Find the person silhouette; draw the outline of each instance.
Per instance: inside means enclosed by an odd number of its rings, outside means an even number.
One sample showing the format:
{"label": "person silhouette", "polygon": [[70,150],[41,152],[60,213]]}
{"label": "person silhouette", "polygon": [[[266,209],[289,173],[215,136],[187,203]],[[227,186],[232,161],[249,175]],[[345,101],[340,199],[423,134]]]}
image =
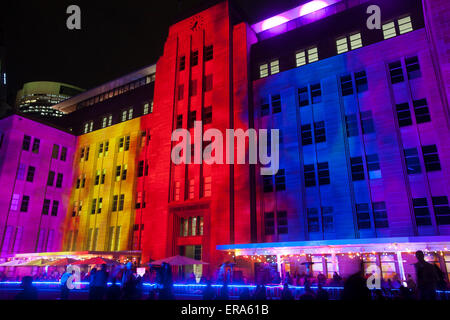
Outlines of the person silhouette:
{"label": "person silhouette", "polygon": [[213,300],[215,296],[215,293],[210,280],[208,280],[205,288],[203,292],[203,300]]}
{"label": "person silhouette", "polygon": [[21,283],[22,291],[18,294],[16,295],[15,300],[37,300],[38,296],[37,289],[33,286],[32,281],[33,283],[33,278],[30,276],[24,276],[22,279]]}
{"label": "person silhouette", "polygon": [[416,272],[417,286],[418,295],[420,300],[436,300],[436,290],[439,279],[438,275],[434,266],[431,264],[425,261],[424,253],[420,250],[415,253],[418,262],[414,264]]}
{"label": "person silhouette", "polygon": [[281,295],[281,300],[294,300],[294,297],[289,287],[288,283],[286,283],[283,285],[283,289]]}
{"label": "person silhouette", "polygon": [[112,278],[112,283],[110,287],[108,287],[106,294],[107,300],[119,300],[121,295],[121,289],[119,285],[116,284],[117,280],[116,278]]}

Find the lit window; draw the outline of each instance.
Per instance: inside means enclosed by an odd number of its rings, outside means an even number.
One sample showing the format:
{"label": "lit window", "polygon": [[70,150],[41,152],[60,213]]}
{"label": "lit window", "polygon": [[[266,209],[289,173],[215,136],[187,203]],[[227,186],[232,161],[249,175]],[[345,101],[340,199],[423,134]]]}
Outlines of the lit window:
{"label": "lit window", "polygon": [[347,38],[345,37],[343,38],[337,39],[336,43],[337,49],[337,54],[340,54],[348,51],[348,47]]}
{"label": "lit window", "polygon": [[194,199],[195,193],[195,181],[194,179],[190,179],[189,182],[189,199]]}
{"label": "lit window", "polygon": [[308,63],[311,63],[319,60],[318,55],[318,51],[317,47],[315,47],[308,50]]}
{"label": "lit window", "polygon": [[296,53],[296,66],[298,67],[306,64],[306,58],[305,51],[301,51]]}
{"label": "lit window", "polygon": [[404,18],[398,20],[398,24],[399,32],[400,34],[404,34],[413,30],[410,16],[408,16]]}
{"label": "lit window", "polygon": [[395,27],[395,23],[393,22],[388,22],[390,23],[383,24],[382,28],[383,32],[384,39],[388,39],[396,36],[397,35]]}
{"label": "lit window", "polygon": [[261,64],[260,67],[260,71],[259,69],[260,74],[260,78],[263,78],[268,76],[269,74],[268,68],[268,64],[266,62],[265,64]]}
{"label": "lit window", "polygon": [[275,60],[270,63],[270,73],[273,74],[279,73],[280,69],[279,71],[279,60]]}
{"label": "lit window", "polygon": [[350,42],[351,50],[353,50],[362,47],[362,43],[361,34],[359,33],[357,33],[350,36]]}
{"label": "lit window", "polygon": [[211,186],[212,178],[210,177],[204,177],[204,196],[206,197],[210,197],[211,195]]}

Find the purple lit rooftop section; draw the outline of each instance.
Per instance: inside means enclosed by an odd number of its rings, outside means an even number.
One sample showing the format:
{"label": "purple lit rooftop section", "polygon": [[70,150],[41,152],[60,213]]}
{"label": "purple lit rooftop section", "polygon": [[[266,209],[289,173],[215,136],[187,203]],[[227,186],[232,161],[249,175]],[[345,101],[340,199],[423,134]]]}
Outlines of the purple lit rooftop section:
{"label": "purple lit rooftop section", "polygon": [[279,14],[270,18],[263,20],[251,26],[256,33],[260,33],[277,27],[287,23],[288,22],[303,16],[320,11],[322,9],[335,4],[342,0],[314,0]]}

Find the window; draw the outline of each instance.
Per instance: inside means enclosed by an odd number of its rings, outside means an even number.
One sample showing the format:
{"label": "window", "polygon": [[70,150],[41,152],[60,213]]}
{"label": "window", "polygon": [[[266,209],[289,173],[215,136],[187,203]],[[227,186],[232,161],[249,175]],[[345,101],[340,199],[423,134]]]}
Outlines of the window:
{"label": "window", "polygon": [[53,216],[57,216],[59,204],[59,201],[54,200],[53,202],[51,214]]}
{"label": "window", "polygon": [[101,178],[101,182],[99,183],[104,184],[105,183],[106,169],[103,169]]}
{"label": "window", "polygon": [[[55,172],[53,171],[49,171],[47,183],[47,186],[53,186],[55,176]],[[79,183],[79,179],[78,178],[77,186],[78,188]]]}
{"label": "window", "polygon": [[390,22],[383,24],[382,27],[384,39],[388,39],[396,36],[397,34],[394,22]]}
{"label": "window", "polygon": [[296,66],[299,67],[303,65],[307,64],[306,55],[306,54],[304,50],[303,50],[296,53]]}
{"label": "window", "polygon": [[57,175],[56,186],[57,188],[61,188],[62,186],[63,178],[63,174],[59,173]]}
{"label": "window", "polygon": [[122,174],[122,180],[126,180],[127,174],[127,164],[125,164],[123,165]]}
{"label": "window", "polygon": [[185,56],[181,56],[183,57],[180,57],[179,64],[179,71],[181,71],[185,70],[186,61],[186,57]]}
{"label": "window", "polygon": [[324,162],[322,163],[318,163],[318,175],[319,185],[326,185],[330,184],[330,176],[328,162]]}
{"label": "window", "polygon": [[92,201],[91,214],[95,214],[97,205],[97,199],[93,199]]}
{"label": "window", "polygon": [[102,128],[104,128],[112,125],[112,115],[109,115],[102,117]]}
{"label": "window", "polygon": [[203,124],[208,124],[212,123],[212,106],[208,106],[210,107],[205,107],[203,110]]}
{"label": "window", "polygon": [[347,37],[343,37],[336,40],[337,51],[337,55],[338,54],[344,53],[348,51],[348,42]]}
{"label": "window", "polygon": [[336,40],[337,54],[340,54],[349,51],[349,42],[350,44],[350,50],[353,50],[362,47],[362,42],[361,35],[360,33],[356,33],[351,35],[340,38]]}
{"label": "window", "polygon": [[31,137],[27,135],[25,135],[23,139],[22,148],[22,150],[27,151],[29,151],[31,142]]}
{"label": "window", "polygon": [[410,80],[421,77],[421,73],[420,68],[419,61],[417,56],[413,57],[407,58],[405,60],[406,69],[408,77],[409,81]]}
{"label": "window", "polygon": [[298,67],[304,65],[308,63],[311,63],[319,60],[318,55],[318,51],[317,47],[314,47],[307,50],[303,50],[296,52],[296,66]]}
{"label": "window", "polygon": [[285,170],[280,168],[275,176],[275,185],[276,191],[282,191],[286,189],[285,180]]}
{"label": "window", "polygon": [[370,111],[365,111],[360,113],[361,119],[361,125],[363,133],[364,134],[368,134],[373,133],[375,132],[375,128],[374,123],[372,116],[372,111],[368,110]]}
{"label": "window", "polygon": [[346,126],[347,136],[349,137],[358,136],[359,134],[358,126],[357,122],[357,118],[356,114],[352,114],[350,115],[346,115],[345,118],[346,122]]}
{"label": "window", "polygon": [[272,75],[278,73],[279,73],[280,69],[279,68],[279,60],[274,60],[270,62],[270,74]]}
{"label": "window", "polygon": [[191,52],[191,56],[190,63],[191,61],[191,66],[195,66],[198,65],[198,51],[193,51],[195,52]]}
{"label": "window", "polygon": [[123,194],[121,194],[119,200],[119,206],[118,210],[121,211],[123,211],[124,207],[124,201],[125,195]]}
{"label": "window", "polygon": [[271,96],[272,112],[273,114],[282,112],[281,111],[281,98],[280,94],[276,94]]}
{"label": "window", "polygon": [[414,100],[413,103],[416,120],[417,125],[418,124],[428,122],[432,121],[431,120],[431,119],[426,99],[421,99],[419,100]]}
{"label": "window", "polygon": [[389,228],[388,221],[386,206],[385,202],[374,202],[373,205],[373,210],[375,226],[377,228]]}
{"label": "window", "polygon": [[430,145],[426,146],[422,146],[422,149],[425,166],[427,172],[434,171],[440,171],[441,167],[438,152],[436,145]]}
{"label": "window", "polygon": [[213,76],[211,73],[210,75],[206,75],[204,78],[204,91],[207,92],[212,90],[213,88]]}
{"label": "window", "polygon": [[325,125],[324,121],[314,122],[314,127],[315,143],[327,142],[326,141]]}
{"label": "window", "polygon": [[427,226],[432,225],[427,199],[425,198],[414,198],[413,201],[414,212],[416,220],[416,224],[419,226]]}
{"label": "window", "polygon": [[67,149],[66,147],[62,147],[60,156],[60,160],[62,161],[66,161],[67,157]]}
{"label": "window", "polygon": [[368,90],[368,85],[367,76],[365,71],[355,72],[355,80],[357,92],[360,93]]}
{"label": "window", "polygon": [[319,83],[315,84],[310,86],[311,94],[311,100],[313,104],[318,103],[319,103],[322,101],[322,97],[321,84]]}
{"label": "window", "polygon": [[408,174],[414,174],[421,173],[421,170],[419,157],[418,152],[416,148],[410,148],[408,149],[404,149],[405,160]]}
{"label": "window", "polygon": [[39,153],[40,141],[40,140],[36,138],[35,137],[33,141],[32,152],[37,154]]}
{"label": "window", "polygon": [[191,111],[189,112],[188,121],[188,128],[194,128],[194,123],[196,120],[196,111]]}
{"label": "window", "polygon": [[15,211],[18,209],[19,202],[20,196],[19,194],[13,194],[13,197],[12,197],[10,210]]}
{"label": "window", "polygon": [[323,207],[322,210],[322,220],[323,228],[324,232],[333,232],[334,230],[334,224],[333,207]]}
{"label": "window", "polygon": [[299,106],[301,107],[309,105],[309,101],[308,88],[306,87],[302,87],[304,88],[299,88],[298,91]]}
{"label": "window", "polygon": [[179,201],[180,199],[180,194],[181,186],[179,181],[178,181],[174,183],[174,187],[173,200],[175,201]]}
{"label": "window", "polygon": [[204,48],[204,62],[209,61],[213,59],[213,45],[209,45]]}
{"label": "window", "polygon": [[378,154],[372,154],[366,156],[367,166],[369,174],[369,178],[372,179],[377,179],[381,178],[381,172],[380,167]]}
{"label": "window", "polygon": [[433,206],[436,218],[437,225],[449,225],[450,223],[450,209],[449,205],[448,198],[447,196],[440,196],[438,197],[432,197]]}
{"label": "window", "polygon": [[350,75],[340,76],[341,88],[342,96],[346,96],[354,94],[353,93],[353,85],[352,76]]}
{"label": "window", "polygon": [[94,184],[95,185],[99,185],[100,181],[100,170],[97,170],[96,173]]}
{"label": "window", "polygon": [[402,127],[412,125],[412,121],[410,109],[408,103],[402,103],[396,105],[397,116],[399,125],[399,127]]}
{"label": "window", "polygon": [[413,29],[410,16],[408,16],[403,18],[402,18],[397,21],[398,23],[399,32],[400,34],[404,34],[409,32],[413,30]]}
{"label": "window", "polygon": [[25,195],[22,198],[22,200],[20,210],[22,212],[27,212],[28,210],[29,203],[30,197]]}
{"label": "window", "polygon": [[142,177],[144,174],[144,162],[142,159],[138,164],[137,177]]}
{"label": "window", "polygon": [[317,47],[314,47],[307,50],[308,54],[308,63],[311,63],[319,60],[318,54],[318,50]]}
{"label": "window", "polygon": [[285,211],[280,211],[278,212],[277,213],[277,230],[278,234],[287,234],[288,232],[288,225],[287,212]]}
{"label": "window", "polygon": [[393,62],[388,65],[390,74],[391,82],[393,84],[399,83],[404,81],[404,77],[401,62],[399,61],[395,61],[397,62]]}
{"label": "window", "polygon": [[120,181],[121,171],[121,166],[119,165],[120,166],[116,166],[116,181]]}
{"label": "window", "polygon": [[177,94],[178,101],[183,100],[184,98],[184,86],[182,83],[180,86],[179,84],[177,91],[178,91]]}
{"label": "window", "polygon": [[261,106],[261,116],[265,116],[270,114],[270,107],[269,103],[262,103]]}
{"label": "window", "polygon": [[87,121],[89,122],[85,122],[83,128],[83,133],[85,134],[91,132],[92,132],[93,128],[93,121]]}
{"label": "window", "polygon": [[18,168],[17,175],[17,180],[23,181],[25,178],[26,173],[27,169],[27,168],[26,164],[21,163]]}
{"label": "window", "polygon": [[48,199],[44,199],[43,207],[42,211],[42,215],[47,215],[49,214],[50,204],[51,201]]}
{"label": "window", "polygon": [[135,207],[136,209],[145,208],[145,203],[143,203],[143,192],[137,192],[136,198],[136,202]]}
{"label": "window", "polygon": [[2,147],[5,136],[5,134],[1,132],[0,133],[0,150],[1,148]]}
{"label": "window", "polygon": [[264,215],[264,221],[265,231],[265,235],[274,235],[275,233],[275,227],[274,212],[265,212]]}
{"label": "window", "polygon": [[195,179],[190,179],[189,182],[189,193],[188,198],[192,200],[193,198],[194,200],[195,194]]}
{"label": "window", "polygon": [[198,95],[197,94],[197,80],[190,80],[189,93],[189,95],[190,97]]}
{"label": "window", "polygon": [[351,50],[353,50],[362,47],[362,42],[361,35],[360,33],[356,33],[352,35],[351,34],[349,38],[350,40],[350,44]]}
{"label": "window", "polygon": [[130,136],[126,136],[125,139],[125,143],[124,150],[127,151],[129,150],[130,144]]}
{"label": "window", "polygon": [[263,178],[263,189],[265,193],[269,192],[273,192],[273,177],[269,175],[264,175]]}
{"label": "window", "polygon": [[307,216],[308,232],[319,232],[320,230],[320,223],[318,209],[316,208],[307,208]]}
{"label": "window", "polygon": [[269,75],[268,64],[266,63],[259,65],[259,72],[260,78],[263,78],[268,76]]}
{"label": "window", "polygon": [[112,210],[113,212],[117,211],[118,205],[118,195],[114,195],[113,198]]}
{"label": "window", "polygon": [[356,204],[356,209],[357,219],[358,229],[370,229],[371,225],[370,218],[369,206],[366,202],[362,204]]}
{"label": "window", "polygon": [[303,146],[312,144],[313,143],[312,136],[311,124],[301,125],[301,132],[302,144]]}
{"label": "window", "polygon": [[315,167],[312,163],[311,165],[304,165],[304,173],[305,183],[305,187],[311,187],[316,185],[315,171]]}
{"label": "window", "polygon": [[35,167],[31,166],[29,166],[28,169],[27,174],[26,181],[31,182],[33,182],[34,178],[35,171]]}
{"label": "window", "polygon": [[132,108],[128,108],[130,109],[123,110],[122,113],[121,121],[123,122],[129,120],[131,120],[133,117],[133,113],[134,109]]}
{"label": "window", "polygon": [[59,146],[55,144],[53,145],[52,154],[52,158],[54,159],[58,159],[59,153]]}
{"label": "window", "polygon": [[208,177],[204,177],[203,190],[204,188],[203,195],[205,197],[210,197],[212,193],[211,189],[212,185],[212,179],[209,175]]}
{"label": "window", "polygon": [[182,128],[183,124],[183,116],[181,115],[177,115],[176,126],[177,130],[178,129]]}

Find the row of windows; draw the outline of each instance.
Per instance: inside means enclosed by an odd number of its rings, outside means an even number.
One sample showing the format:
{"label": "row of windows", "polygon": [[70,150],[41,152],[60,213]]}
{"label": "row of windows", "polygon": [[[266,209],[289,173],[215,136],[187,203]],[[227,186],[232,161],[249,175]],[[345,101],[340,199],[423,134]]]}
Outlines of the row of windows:
{"label": "row of windows", "polygon": [[[203,56],[203,60],[206,62],[212,60],[214,55],[214,50],[213,45],[209,45],[204,47]],[[190,63],[191,67],[196,66],[198,65],[199,59],[198,61],[199,56],[199,52],[197,49],[196,51],[192,51],[190,54]],[[178,66],[179,71],[181,71],[185,70],[186,66],[186,56],[181,56],[179,60],[179,68]]]}
{"label": "row of windows", "polygon": [[[419,124],[429,122],[431,121],[431,118],[428,106],[427,100],[425,99],[413,100],[413,108],[415,116],[416,123]],[[404,102],[406,103],[401,103],[396,105],[397,116],[399,127],[409,126],[413,124],[410,106],[408,102]]]}
{"label": "row of windows", "polygon": [[[30,196],[26,195],[23,195],[21,201],[20,200],[20,194],[13,194],[13,195],[10,208],[11,211],[17,211],[19,208],[19,203],[20,205],[20,212],[28,212],[30,201]],[[53,200],[53,204],[50,199],[44,199],[42,211],[43,216],[44,215],[48,215],[50,211],[50,207],[51,209],[51,215],[53,216],[57,216],[58,212],[59,205],[59,201]]]}
{"label": "row of windows", "polygon": [[[202,111],[202,120],[201,118],[202,124],[208,124],[212,123],[212,106],[207,106],[209,107],[204,107]],[[187,128],[189,129],[194,128],[194,124],[197,119],[197,112],[195,111],[190,111],[188,114],[187,124]],[[180,129],[183,128],[183,115],[177,115],[176,122],[176,129]]]}
{"label": "row of windows", "polygon": [[[388,39],[399,35],[407,33],[413,30],[410,16],[408,16],[403,18],[388,22],[382,25],[384,39]],[[335,41],[336,49],[336,53],[340,54],[363,47],[363,40],[360,32],[355,32],[338,38]],[[295,52],[295,56],[296,66],[299,67],[319,60],[319,54],[318,49],[316,46],[300,50]],[[259,64],[259,77],[264,78],[270,75],[276,74],[280,72],[279,59],[273,59],[269,61]]]}
{"label": "row of windows", "polygon": [[[119,138],[117,150],[118,152],[129,151],[130,145],[130,136],[125,136]],[[100,157],[107,156],[109,151],[109,141],[106,141],[99,144],[98,152],[98,156]],[[88,146],[80,148],[80,161],[84,160],[85,161],[89,161],[90,147]]]}
{"label": "row of windows", "polygon": [[[426,172],[437,171],[441,170],[439,155],[436,145],[429,145],[421,147]],[[404,149],[404,153],[407,171],[408,174],[417,174],[422,172],[419,155],[417,148],[407,148],[409,149]]]}
{"label": "row of windows", "polygon": [[333,207],[321,207],[320,210],[321,214],[320,216],[318,208],[307,208],[307,218],[308,232],[319,232],[323,229],[323,232],[334,232],[334,226]]}
{"label": "row of windows", "polygon": [[51,209],[51,216],[57,216],[59,205],[59,201],[53,200],[53,203],[50,202],[52,201],[48,199],[44,199],[44,201],[42,211],[42,215],[48,215],[50,211],[50,207]]}
{"label": "row of windows", "polygon": [[[211,176],[206,176],[208,177],[203,177],[202,181],[203,187],[201,191],[200,197],[210,197],[212,193],[212,180]],[[193,200],[195,197],[195,179],[191,179],[190,178],[188,187],[186,190],[184,199],[187,200]],[[181,197],[181,183],[177,180],[174,184],[173,192],[172,197],[173,201],[180,201]]]}
{"label": "row of windows", "polygon": [[288,219],[286,211],[278,211],[276,212],[264,212],[264,232],[266,236],[288,234]]}
{"label": "row of windows", "polygon": [[83,101],[77,104],[77,110],[88,106],[91,106],[97,103],[104,101],[132,90],[155,81],[155,74],[147,76],[126,84],[122,86],[111,90],[96,96]]}
{"label": "row of windows", "polygon": [[[36,138],[33,138],[33,143],[31,146],[32,137],[25,134],[23,139],[22,146],[22,150],[25,151],[30,151],[30,146],[31,148],[31,152],[37,154],[39,153],[40,145],[40,139]],[[66,161],[67,157],[67,148],[65,147],[60,147],[59,145],[55,144],[54,143],[52,150],[52,159],[58,159],[62,161]]]}
{"label": "row of windows", "polygon": [[[203,89],[202,87],[203,92],[208,92],[212,90],[213,88],[213,74],[204,76],[203,81]],[[197,96],[198,92],[197,88],[198,86],[198,81],[195,79],[189,81],[189,97]],[[177,100],[180,101],[184,99],[184,96],[185,88],[184,84],[179,84],[177,88]]]}
{"label": "row of windows", "polygon": [[204,224],[204,220],[202,216],[192,216],[194,217],[189,217],[181,218],[180,221],[180,231],[179,236],[181,237],[198,236],[202,236],[203,234]]}

